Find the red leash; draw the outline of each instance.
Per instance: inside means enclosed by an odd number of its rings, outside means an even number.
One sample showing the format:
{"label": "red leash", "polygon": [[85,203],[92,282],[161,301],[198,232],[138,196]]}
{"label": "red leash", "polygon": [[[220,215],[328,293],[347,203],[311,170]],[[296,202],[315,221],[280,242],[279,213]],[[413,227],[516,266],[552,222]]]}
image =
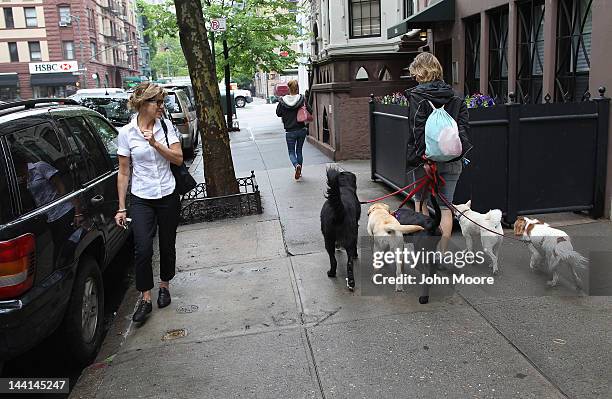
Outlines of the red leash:
{"label": "red leash", "polygon": [[400,193],[405,190],[419,183],[425,179],[425,177],[423,177],[408,185],[394,192],[389,194],[372,200],[366,201],[360,201],[360,204],[366,204],[380,201],[387,198],[395,195]]}

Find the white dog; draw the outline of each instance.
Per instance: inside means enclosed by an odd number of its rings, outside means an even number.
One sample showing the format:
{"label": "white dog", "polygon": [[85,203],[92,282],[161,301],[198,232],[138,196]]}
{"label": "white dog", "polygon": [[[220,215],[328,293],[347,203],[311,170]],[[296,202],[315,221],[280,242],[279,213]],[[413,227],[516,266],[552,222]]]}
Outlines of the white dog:
{"label": "white dog", "polygon": [[[375,251],[394,251],[398,248],[403,251],[403,234],[408,234],[424,230],[423,226],[413,225],[401,225],[397,219],[390,213],[390,209],[388,205],[384,203],[375,203],[368,208],[368,221],[367,230],[369,235],[374,237]],[[403,273],[402,268],[402,262],[396,261],[396,275],[399,279]],[[396,291],[403,291],[402,284],[396,282]]]}
{"label": "white dog", "polygon": [[[460,212],[456,216],[460,225],[462,233],[466,241],[467,251],[473,251],[473,239],[479,236],[481,241],[484,252],[490,257],[493,274],[497,274],[499,269],[498,262],[499,252],[503,239],[503,229],[501,225],[502,212],[498,209],[491,210],[484,215],[475,211],[471,210],[471,200],[465,204],[455,205],[455,208]],[[471,221],[468,218],[481,225],[499,234],[499,235],[482,228]]]}
{"label": "white dog", "polygon": [[533,269],[539,264],[542,259],[542,254],[544,254],[548,268],[548,272],[552,274],[552,280],[548,281],[547,285],[553,287],[557,285],[559,277],[558,266],[562,260],[569,265],[577,289],[581,289],[581,281],[576,271],[577,267],[586,268],[587,259],[573,249],[569,236],[564,231],[554,228],[549,225],[538,220],[524,217],[519,217],[514,224],[514,233],[530,243],[529,245],[532,255],[530,262],[530,268]]}

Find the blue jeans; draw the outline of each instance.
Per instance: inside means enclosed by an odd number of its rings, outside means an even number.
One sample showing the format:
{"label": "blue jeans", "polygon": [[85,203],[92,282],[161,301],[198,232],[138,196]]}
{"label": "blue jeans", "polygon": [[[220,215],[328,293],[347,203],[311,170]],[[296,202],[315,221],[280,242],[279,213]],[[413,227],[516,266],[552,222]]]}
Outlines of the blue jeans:
{"label": "blue jeans", "polygon": [[299,130],[286,132],[286,139],[288,150],[290,160],[295,168],[298,164],[302,165],[303,161],[302,148],[307,135],[307,130],[304,128]]}

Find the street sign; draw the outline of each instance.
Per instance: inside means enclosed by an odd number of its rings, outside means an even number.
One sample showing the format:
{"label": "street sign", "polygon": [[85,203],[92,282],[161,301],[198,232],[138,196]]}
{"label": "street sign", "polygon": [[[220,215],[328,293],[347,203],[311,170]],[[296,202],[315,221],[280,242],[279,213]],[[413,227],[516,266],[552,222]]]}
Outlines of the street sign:
{"label": "street sign", "polygon": [[226,31],[226,18],[217,18],[215,19],[211,19],[210,26],[211,31],[214,32],[222,32]]}
{"label": "street sign", "polygon": [[282,51],[278,54],[282,57],[288,57],[289,53],[288,51]]}

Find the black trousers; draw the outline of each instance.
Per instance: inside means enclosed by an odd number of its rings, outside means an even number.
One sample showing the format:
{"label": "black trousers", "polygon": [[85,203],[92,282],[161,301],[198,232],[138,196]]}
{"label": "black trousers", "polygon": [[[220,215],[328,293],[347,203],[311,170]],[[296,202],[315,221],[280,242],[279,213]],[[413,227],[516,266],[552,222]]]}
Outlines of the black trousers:
{"label": "black trousers", "polygon": [[176,231],[178,226],[180,207],[179,196],[177,192],[159,199],[143,199],[131,194],[130,215],[132,219],[132,227],[134,236],[136,287],[141,292],[151,290],[154,286],[152,265],[153,243],[156,223],[159,229],[160,271],[160,280],[166,282],[171,280],[175,275],[176,263]]}

